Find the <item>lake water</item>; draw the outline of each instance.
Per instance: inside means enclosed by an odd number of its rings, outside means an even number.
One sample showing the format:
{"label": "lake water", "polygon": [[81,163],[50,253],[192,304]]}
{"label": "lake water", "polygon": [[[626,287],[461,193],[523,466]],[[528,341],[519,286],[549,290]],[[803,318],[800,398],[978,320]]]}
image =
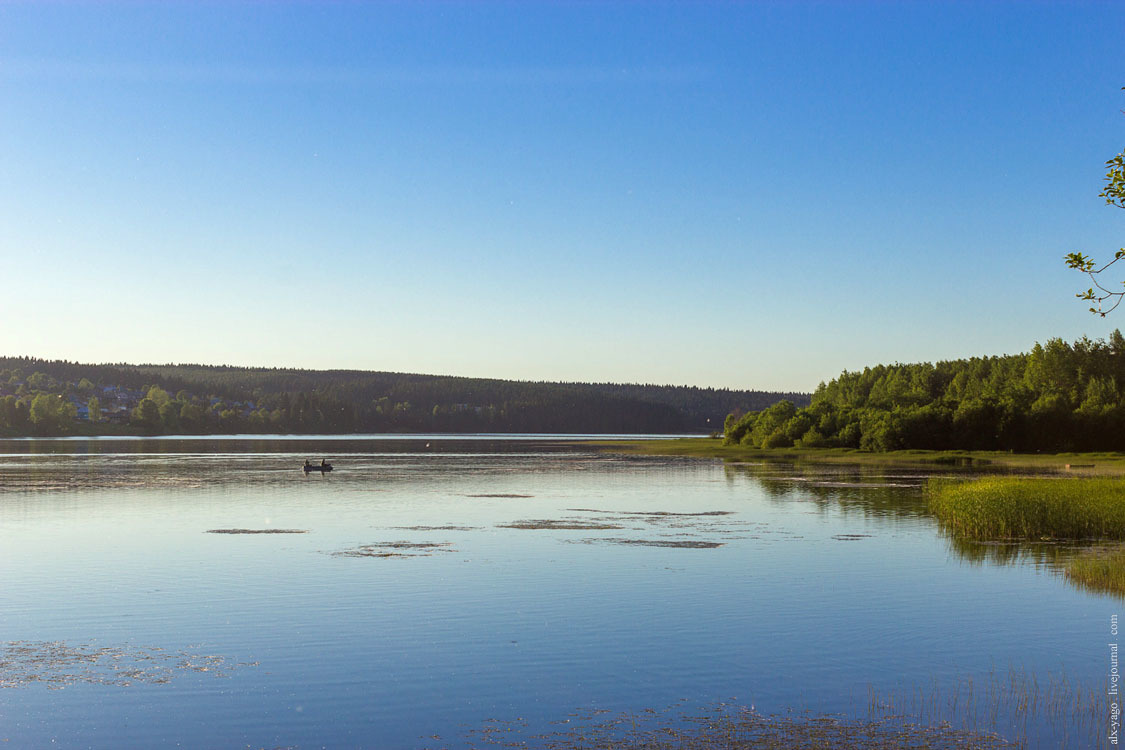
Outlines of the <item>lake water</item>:
{"label": "lake water", "polygon": [[[866,715],[873,702],[931,711],[939,704],[993,703],[992,717],[980,727],[1030,738],[1031,746],[1100,747],[1110,722],[1097,706],[1084,726],[1050,717],[1048,689],[1062,702],[1103,696],[1109,668],[1110,618],[1121,611],[1119,600],[1078,590],[1059,576],[1054,560],[1069,550],[956,545],[925,515],[919,470],[623,457],[544,437],[519,440],[425,438],[67,440],[0,441],[0,748],[457,748],[487,742],[489,727],[535,734],[592,713],[730,704],[769,714],[791,710]],[[1044,704],[1018,718],[1008,704],[1033,684]],[[329,457],[336,471],[304,475],[301,462]]]}

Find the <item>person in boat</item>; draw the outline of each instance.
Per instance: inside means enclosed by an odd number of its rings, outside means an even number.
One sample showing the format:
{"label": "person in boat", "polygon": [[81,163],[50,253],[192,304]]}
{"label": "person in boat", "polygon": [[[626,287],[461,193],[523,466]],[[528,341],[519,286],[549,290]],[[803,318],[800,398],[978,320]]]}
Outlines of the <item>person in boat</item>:
{"label": "person in boat", "polygon": [[327,467],[326,466],[326,461],[323,457],[321,463],[321,468]]}
{"label": "person in boat", "polygon": [[304,466],[305,470],[311,467],[311,462],[307,459],[305,459]]}

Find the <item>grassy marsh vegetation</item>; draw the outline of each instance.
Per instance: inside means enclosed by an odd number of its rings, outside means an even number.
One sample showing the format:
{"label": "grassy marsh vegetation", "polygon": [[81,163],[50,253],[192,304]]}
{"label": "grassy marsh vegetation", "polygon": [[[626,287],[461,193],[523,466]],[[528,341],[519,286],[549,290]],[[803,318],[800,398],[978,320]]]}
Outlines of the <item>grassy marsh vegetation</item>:
{"label": "grassy marsh vegetation", "polygon": [[1081,478],[1067,479],[993,477],[966,482],[951,480],[929,480],[925,489],[930,510],[948,530],[960,537],[985,540],[1015,538],[1033,540],[1046,538],[1089,539],[1125,539],[1125,480],[1110,478]]}

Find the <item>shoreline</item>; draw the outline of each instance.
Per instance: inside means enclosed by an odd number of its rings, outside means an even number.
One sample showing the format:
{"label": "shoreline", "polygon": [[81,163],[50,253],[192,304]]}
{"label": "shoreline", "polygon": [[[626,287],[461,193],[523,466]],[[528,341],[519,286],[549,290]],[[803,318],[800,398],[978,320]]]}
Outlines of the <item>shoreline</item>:
{"label": "shoreline", "polygon": [[812,461],[824,463],[879,465],[908,465],[981,467],[1050,470],[1083,476],[1100,475],[1125,476],[1125,453],[1111,452],[1021,454],[1001,451],[931,450],[901,450],[882,453],[845,448],[789,448],[767,449],[725,445],[718,438],[680,438],[660,441],[594,440],[585,443],[593,447],[634,455],[682,457],[731,461]]}

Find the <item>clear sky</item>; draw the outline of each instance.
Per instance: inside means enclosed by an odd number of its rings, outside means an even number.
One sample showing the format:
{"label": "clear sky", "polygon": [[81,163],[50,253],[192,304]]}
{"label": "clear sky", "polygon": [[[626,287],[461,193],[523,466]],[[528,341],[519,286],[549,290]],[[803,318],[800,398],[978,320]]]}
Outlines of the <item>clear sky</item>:
{"label": "clear sky", "polygon": [[651,382],[804,391],[848,368],[1023,351],[1053,336],[1099,338],[1125,323],[1125,311],[1103,321],[1073,297],[1084,280],[1061,259],[1075,249],[1103,258],[1125,244],[1125,214],[1099,199],[1105,160],[1125,148],[1125,3],[852,2],[680,3],[521,2],[0,3],[0,353],[86,361],[172,362],[370,369],[522,379]]}

